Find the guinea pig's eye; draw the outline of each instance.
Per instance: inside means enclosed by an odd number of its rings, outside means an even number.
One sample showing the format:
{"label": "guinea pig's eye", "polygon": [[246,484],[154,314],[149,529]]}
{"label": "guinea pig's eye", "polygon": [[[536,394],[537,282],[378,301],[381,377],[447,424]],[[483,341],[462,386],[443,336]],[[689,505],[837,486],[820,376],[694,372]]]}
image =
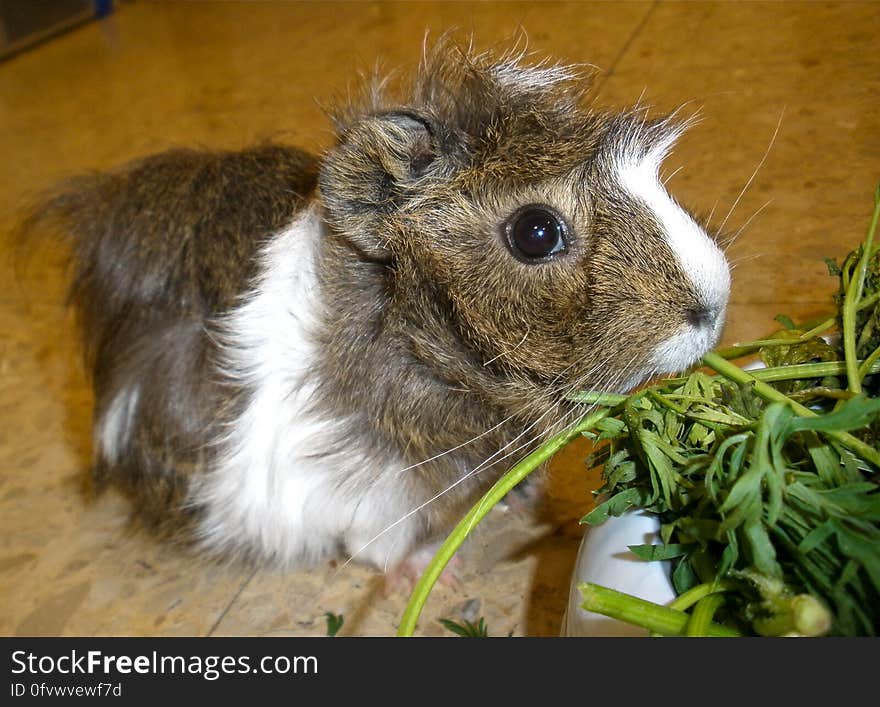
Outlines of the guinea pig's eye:
{"label": "guinea pig's eye", "polygon": [[566,227],[562,220],[547,207],[532,205],[519,209],[507,223],[505,228],[508,245],[515,256],[524,261],[541,261],[565,250]]}

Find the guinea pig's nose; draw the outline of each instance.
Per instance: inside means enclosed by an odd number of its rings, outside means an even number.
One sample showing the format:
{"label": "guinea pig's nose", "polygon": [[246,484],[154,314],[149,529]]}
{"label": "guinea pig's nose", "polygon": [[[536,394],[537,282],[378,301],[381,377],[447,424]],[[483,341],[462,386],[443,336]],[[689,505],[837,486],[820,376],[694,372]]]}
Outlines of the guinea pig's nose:
{"label": "guinea pig's nose", "polygon": [[687,309],[685,314],[687,322],[696,328],[709,328],[713,327],[719,314],[719,307],[699,306]]}

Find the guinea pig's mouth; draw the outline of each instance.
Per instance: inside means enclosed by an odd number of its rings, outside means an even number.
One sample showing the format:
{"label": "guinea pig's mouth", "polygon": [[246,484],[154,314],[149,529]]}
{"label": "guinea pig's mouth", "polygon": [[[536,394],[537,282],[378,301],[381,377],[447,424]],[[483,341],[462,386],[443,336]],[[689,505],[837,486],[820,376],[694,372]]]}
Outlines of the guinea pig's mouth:
{"label": "guinea pig's mouth", "polygon": [[675,334],[661,342],[654,350],[650,363],[657,374],[677,374],[697,363],[701,357],[715,346],[720,338],[724,323],[725,315],[725,307],[717,307],[710,309],[704,309],[689,314],[687,323]]}

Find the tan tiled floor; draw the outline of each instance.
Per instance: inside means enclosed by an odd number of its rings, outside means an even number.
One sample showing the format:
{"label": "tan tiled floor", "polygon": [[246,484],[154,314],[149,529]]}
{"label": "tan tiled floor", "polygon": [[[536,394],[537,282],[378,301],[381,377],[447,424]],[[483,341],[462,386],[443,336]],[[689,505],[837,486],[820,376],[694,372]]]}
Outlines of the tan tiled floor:
{"label": "tan tiled floor", "polygon": [[[0,227],[9,232],[28,197],[61,177],[174,145],[238,146],[272,134],[314,149],[329,143],[330,131],[319,107],[347,89],[359,69],[410,64],[417,59],[426,28],[435,34],[454,26],[473,32],[480,47],[504,41],[522,26],[533,49],[565,61],[598,65],[597,103],[617,107],[643,99],[664,111],[686,101],[703,116],[666,164],[672,190],[682,201],[733,232],[748,224],[728,253],[737,266],[725,344],[766,334],[779,311],[803,319],[823,312],[833,285],[821,258],[845,254],[863,236],[880,165],[880,4],[867,2],[827,3],[268,3],[124,4],[107,20],[87,25],[0,64]],[[380,576],[353,565],[285,576],[195,562],[126,527],[126,504],[112,494],[93,499],[88,482],[90,393],[81,370],[70,318],[62,309],[63,281],[57,259],[45,255],[32,268],[19,272],[4,258],[0,292],[0,635],[322,635],[326,610],[345,614],[344,634],[392,634],[406,597],[383,597]],[[439,588],[431,597],[419,629],[422,634],[442,634],[437,617],[484,616],[493,634],[556,635],[579,537],[576,520],[587,504],[590,484],[580,469],[581,450],[571,449],[553,465],[548,517],[538,524],[497,510],[467,553],[460,589]],[[766,154],[766,160],[744,195],[738,196]]]}

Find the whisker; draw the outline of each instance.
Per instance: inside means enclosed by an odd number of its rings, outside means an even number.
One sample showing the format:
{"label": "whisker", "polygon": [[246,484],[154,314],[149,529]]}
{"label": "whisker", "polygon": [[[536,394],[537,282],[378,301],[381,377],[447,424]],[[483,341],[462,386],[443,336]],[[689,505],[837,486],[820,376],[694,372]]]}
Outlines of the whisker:
{"label": "whisker", "polygon": [[340,570],[352,562],[357,556],[378,539],[459,485],[470,478],[505,449],[513,444],[537,425],[543,417],[553,411],[549,409],[528,428],[519,435],[474,468],[448,486],[414,508],[381,530],[362,546],[352,553],[348,559],[339,566]]}
{"label": "whisker", "polygon": [[751,223],[773,200],[769,199],[751,215],[735,233],[725,242],[723,249],[726,255],[728,249]]}
{"label": "whisker", "polygon": [[[596,409],[597,405],[593,404],[585,408],[578,404],[572,404],[567,412],[555,423],[551,427],[548,433],[548,437],[557,434],[566,428],[576,424],[588,414]],[[629,376],[631,363],[636,359],[635,354],[628,362],[616,375],[612,376],[603,384],[599,384],[598,388],[616,388],[620,381]],[[569,386],[569,392],[574,392],[578,386],[574,383]],[[578,415],[573,423],[566,423],[574,414]],[[522,445],[516,450],[510,452],[507,456],[511,455],[526,445]],[[518,463],[528,455],[528,453],[520,458],[516,463]],[[466,530],[469,532],[473,529],[473,525]],[[535,441],[534,439],[527,444],[531,444]],[[557,427],[562,428],[557,431]]]}
{"label": "whisker", "polygon": [[408,471],[441,458],[449,454],[465,447],[493,432],[499,428],[513,420],[521,411],[513,413],[490,428],[464,442],[442,452],[398,470],[394,474],[398,476]]}
{"label": "whisker", "polygon": [[482,364],[485,368],[487,366],[499,358],[513,352],[521,346],[526,340],[530,332],[530,329],[528,329],[520,342],[510,349],[505,350],[498,354],[492,358],[486,361]]}
{"label": "whisker", "polygon": [[760,161],[733,204],[724,220],[721,224],[718,230],[722,231],[727,222],[738,204],[765,162],[774,144],[782,123],[784,112],[784,107],[781,112],[773,134],[769,144],[764,153]]}
{"label": "whisker", "polygon": [[[598,407],[595,403],[585,408],[578,404],[572,404],[567,412],[557,422],[553,424],[548,432],[548,438],[560,433],[567,428],[577,424],[587,415]],[[603,384],[598,387],[602,388],[606,387],[613,389],[626,377],[630,374],[630,367],[636,356],[634,355],[625,366],[616,375],[611,377]],[[517,448],[504,457],[510,456],[523,447],[531,445],[538,438],[535,438],[528,443]],[[572,384],[569,388],[570,392],[575,392],[576,384]],[[528,456],[529,452],[518,459],[517,464]],[[571,423],[566,422],[577,413],[576,419]],[[475,522],[467,529],[468,533],[474,528]],[[656,374],[656,367],[651,374]]]}
{"label": "whisker", "polygon": [[718,199],[716,199],[708,216],[706,222],[706,231],[709,231],[711,222],[718,204]]}
{"label": "whisker", "polygon": [[729,265],[731,270],[740,264],[751,260],[755,260],[766,256],[766,253],[751,253],[742,256],[734,260],[730,261]]}
{"label": "whisker", "polygon": [[[441,458],[467,446],[491,433],[524,413],[532,407],[537,407],[542,402],[553,395],[552,386],[574,365],[579,361],[575,360],[556,375],[550,383],[547,390],[537,400],[530,400],[519,409],[489,429],[456,446],[394,472],[398,476],[413,469]],[[601,363],[591,369],[590,373],[592,373]]]}
{"label": "whisker", "polygon": [[666,185],[676,174],[682,170],[684,166],[682,165],[677,168],[673,171],[667,176],[663,179],[663,185],[666,186]]}
{"label": "whisker", "polygon": [[[533,450],[534,443],[543,435],[537,435],[530,440],[514,449],[497,461],[501,461],[515,454],[519,451],[525,448],[530,448],[527,452],[519,457],[516,462],[510,465],[511,469],[524,460]],[[570,418],[574,413],[578,412],[577,408],[572,408],[560,418],[560,422],[554,423],[554,428],[562,422]],[[466,532],[469,533],[477,523],[475,519],[468,528]],[[573,424],[583,418],[581,414]],[[485,503],[487,499],[482,499],[480,504]],[[587,411],[595,408],[595,406],[590,406]],[[548,438],[558,433],[554,431]],[[482,510],[483,506],[481,504],[480,508]]]}
{"label": "whisker", "polygon": [[[566,428],[575,425],[597,408],[597,403],[585,406],[579,403],[571,402],[568,409],[549,429],[545,435],[550,438],[561,432]],[[633,356],[625,367],[598,387],[612,389],[616,388],[620,381],[630,374],[629,366],[637,356]],[[538,435],[531,440],[508,453],[504,458],[509,457],[524,447],[532,445],[542,435]],[[568,394],[575,392],[581,387],[574,383],[568,386]],[[567,422],[577,414],[576,420],[571,423]],[[518,463],[528,455],[528,453],[520,458],[516,463]]]}

